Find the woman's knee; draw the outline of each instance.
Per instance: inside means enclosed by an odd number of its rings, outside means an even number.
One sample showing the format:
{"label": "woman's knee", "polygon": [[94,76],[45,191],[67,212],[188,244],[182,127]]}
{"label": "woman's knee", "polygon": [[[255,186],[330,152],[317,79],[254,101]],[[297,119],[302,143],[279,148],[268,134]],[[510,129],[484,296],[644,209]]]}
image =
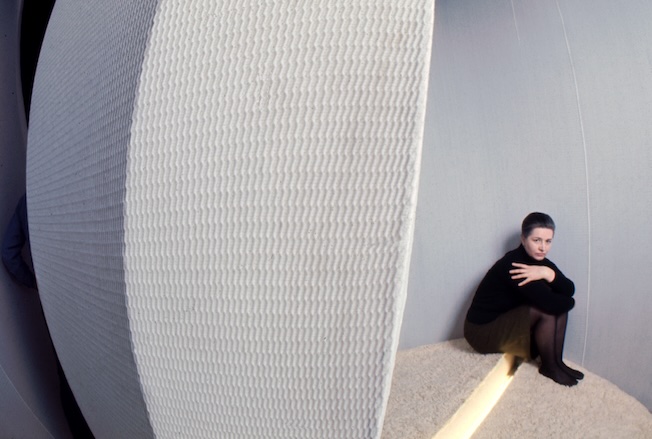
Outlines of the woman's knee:
{"label": "woman's knee", "polygon": [[554,322],[556,316],[552,314],[548,314],[534,307],[530,307],[530,327],[532,328],[541,322]]}

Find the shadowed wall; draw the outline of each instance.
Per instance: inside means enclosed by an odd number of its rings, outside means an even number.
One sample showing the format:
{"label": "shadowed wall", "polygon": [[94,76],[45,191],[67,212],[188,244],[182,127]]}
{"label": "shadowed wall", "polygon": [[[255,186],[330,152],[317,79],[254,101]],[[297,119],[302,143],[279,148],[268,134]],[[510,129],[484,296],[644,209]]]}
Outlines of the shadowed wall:
{"label": "shadowed wall", "polygon": [[[32,439],[49,438],[69,438],[70,434],[62,408],[59,393],[56,363],[37,291],[23,287],[11,278],[4,267],[0,264],[0,438],[28,437]],[[4,237],[5,231],[19,199],[25,191],[26,124],[22,99],[20,73],[20,44],[19,39],[22,1],[5,1],[0,4],[0,109],[0,221],[0,240]],[[36,54],[29,53],[35,58]]]}

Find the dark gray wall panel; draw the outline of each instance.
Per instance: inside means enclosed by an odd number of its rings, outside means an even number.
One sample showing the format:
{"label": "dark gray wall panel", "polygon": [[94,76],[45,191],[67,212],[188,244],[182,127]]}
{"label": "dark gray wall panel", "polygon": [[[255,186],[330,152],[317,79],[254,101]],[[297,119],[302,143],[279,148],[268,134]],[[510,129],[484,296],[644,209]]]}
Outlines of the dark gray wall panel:
{"label": "dark gray wall panel", "polygon": [[[71,437],[59,399],[59,387],[55,360],[41,308],[38,292],[22,286],[11,278],[8,272],[0,264],[0,437],[59,438],[63,439]],[[19,45],[22,0],[0,2],[0,27],[2,34],[0,41],[0,134],[0,238],[1,240],[19,199],[25,191],[25,160],[27,136],[21,89],[19,63]]]}

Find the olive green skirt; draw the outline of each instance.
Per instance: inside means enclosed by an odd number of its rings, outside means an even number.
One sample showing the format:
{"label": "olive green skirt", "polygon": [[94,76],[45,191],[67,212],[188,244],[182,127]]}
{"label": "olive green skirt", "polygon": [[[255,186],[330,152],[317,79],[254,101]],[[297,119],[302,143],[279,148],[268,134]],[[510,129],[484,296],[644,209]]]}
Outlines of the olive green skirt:
{"label": "olive green skirt", "polygon": [[468,343],[477,351],[484,354],[493,353],[508,353],[527,360],[531,359],[530,340],[530,311],[528,306],[520,306],[509,311],[501,315],[491,322],[484,324],[476,324],[466,321],[464,327],[464,336]]}

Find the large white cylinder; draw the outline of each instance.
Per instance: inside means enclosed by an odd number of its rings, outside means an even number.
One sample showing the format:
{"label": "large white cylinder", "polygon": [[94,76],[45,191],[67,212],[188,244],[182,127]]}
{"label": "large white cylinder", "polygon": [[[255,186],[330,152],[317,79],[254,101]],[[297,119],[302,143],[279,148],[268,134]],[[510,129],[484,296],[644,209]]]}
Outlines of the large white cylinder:
{"label": "large white cylinder", "polygon": [[76,2],[60,0],[56,5],[42,51],[33,98],[28,157],[28,203],[35,268],[54,342],[86,419],[97,437],[322,437],[379,437],[387,398],[405,298],[417,190],[433,18],[433,1],[246,1]]}

